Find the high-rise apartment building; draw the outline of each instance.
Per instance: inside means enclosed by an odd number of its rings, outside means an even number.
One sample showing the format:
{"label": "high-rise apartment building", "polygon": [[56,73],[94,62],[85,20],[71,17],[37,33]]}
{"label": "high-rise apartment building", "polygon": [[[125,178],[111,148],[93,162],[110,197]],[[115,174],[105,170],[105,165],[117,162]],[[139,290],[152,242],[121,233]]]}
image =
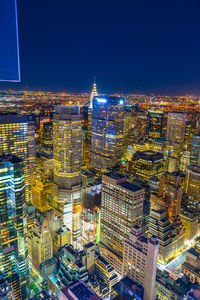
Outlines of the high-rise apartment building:
{"label": "high-rise apartment building", "polygon": [[164,113],[160,111],[155,111],[149,110],[147,116],[147,124],[146,133],[149,138],[160,138],[162,134],[162,129],[163,119]]}
{"label": "high-rise apartment building", "polygon": [[30,185],[34,182],[35,178],[35,131],[34,124],[33,120],[31,116],[27,116],[14,114],[0,114],[0,155],[6,154],[10,154],[15,155],[22,159],[24,163],[25,183],[25,196],[26,202],[30,202]]}
{"label": "high-rise apartment building", "polygon": [[31,250],[32,262],[35,267],[40,271],[40,264],[52,258],[53,256],[53,242],[49,227],[48,222],[44,215],[38,212],[36,212],[34,223],[33,228],[32,226],[31,241]]}
{"label": "high-rise apartment building", "polygon": [[187,115],[183,113],[176,113],[170,112],[169,114],[168,112],[167,125],[166,140],[171,144],[178,144],[183,143],[185,134],[186,125]]}
{"label": "high-rise apartment building", "polygon": [[102,185],[101,208],[101,220],[100,243],[100,247],[103,249],[101,253],[116,270],[120,273],[122,272],[122,264],[124,241],[127,237],[133,225],[142,225],[143,206],[144,198],[144,188],[131,183],[127,182],[124,176],[113,173],[108,173],[102,176]]}
{"label": "high-rise apartment building", "polygon": [[53,122],[53,149],[54,171],[53,196],[52,206],[63,219],[63,223],[72,233],[73,240],[80,234],[80,227],[81,207],[80,203],[81,183],[81,169],[82,147],[82,143],[83,135],[82,137],[81,119],[79,106],[56,106]]}
{"label": "high-rise apartment building", "polygon": [[125,103],[124,99],[116,97],[94,97],[93,100],[92,126],[92,138],[91,161],[92,165],[95,169],[102,170],[106,170],[113,167],[121,161],[123,153],[123,142],[124,120],[124,111]]}
{"label": "high-rise apartment building", "polygon": [[150,239],[145,238],[142,232],[142,230],[139,226],[135,225],[132,229],[124,243],[123,260],[123,276],[127,276],[134,281],[142,285],[144,289],[144,300],[155,300],[155,283],[157,263],[158,251],[159,246],[157,238],[152,236]]}
{"label": "high-rise apartment building", "polygon": [[25,189],[24,166],[21,159],[13,155],[11,156],[5,155],[0,157],[0,270],[2,273],[8,280],[14,292],[16,299],[26,299],[27,295],[28,281],[28,250],[26,232],[25,202]]}
{"label": "high-rise apartment building", "polygon": [[193,135],[192,140],[191,150],[191,154],[190,161],[191,165],[200,166],[200,134],[195,134],[197,135]]}

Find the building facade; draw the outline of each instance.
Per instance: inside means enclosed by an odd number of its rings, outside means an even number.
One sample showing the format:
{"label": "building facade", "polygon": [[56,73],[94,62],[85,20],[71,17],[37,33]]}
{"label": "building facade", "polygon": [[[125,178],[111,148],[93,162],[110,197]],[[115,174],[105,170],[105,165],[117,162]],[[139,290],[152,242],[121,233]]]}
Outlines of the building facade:
{"label": "building facade", "polygon": [[116,97],[94,97],[93,100],[92,125],[92,138],[91,161],[92,165],[95,169],[102,170],[106,170],[113,167],[120,162],[123,155],[123,143],[124,121],[124,109],[125,103],[124,99]]}
{"label": "building facade", "polygon": [[56,106],[53,122],[53,149],[54,171],[53,196],[52,206],[58,214],[63,220],[63,224],[67,226],[72,233],[73,241],[80,235],[80,226],[81,208],[80,204],[81,182],[81,167],[82,151],[83,143],[82,145],[83,138],[81,124],[81,119],[79,106]]}
{"label": "building facade", "polygon": [[31,197],[30,192],[30,186],[34,183],[35,179],[35,168],[36,164],[35,159],[35,131],[34,124],[33,120],[31,116],[26,116],[14,114],[0,114],[0,155],[6,154],[10,154],[15,155],[22,159],[24,162],[25,186],[25,194],[26,202],[30,202]]}
{"label": "building facade", "polygon": [[176,113],[170,112],[169,114],[168,112],[167,122],[167,126],[166,139],[169,143],[173,145],[175,144],[179,144],[184,142],[185,131],[186,127],[187,115],[183,113]]}
{"label": "building facade", "polygon": [[158,240],[159,244],[159,248],[158,261],[163,264],[166,264],[170,259],[174,257],[180,252],[184,245],[185,234],[185,230],[177,231],[177,230],[176,226],[174,226],[167,216],[167,212],[164,210],[157,210],[151,209],[149,223],[149,236],[156,236]]}
{"label": "building facade", "polygon": [[133,155],[132,160],[129,164],[129,171],[133,173],[136,178],[143,181],[149,181],[149,179],[153,176],[157,176],[159,179],[164,172],[164,159],[162,154],[157,152],[149,151],[138,151]]}
{"label": "building facade", "polygon": [[122,266],[123,252],[124,242],[128,235],[133,225],[142,225],[143,206],[144,198],[144,189],[141,187],[130,183],[126,181],[126,178],[121,175],[113,173],[108,173],[102,176],[102,185],[101,208],[101,221],[100,240],[100,244],[102,248],[102,254],[115,269],[121,274],[122,272]]}
{"label": "building facade", "polygon": [[22,299],[27,297],[28,279],[28,251],[26,231],[25,201],[25,185],[24,166],[21,159],[13,155],[11,156],[5,155],[0,157],[0,270],[2,273],[8,280],[13,290],[16,299]]}
{"label": "building facade", "polygon": [[53,242],[47,220],[44,215],[38,212],[36,212],[34,223],[34,224],[32,228],[31,241],[32,262],[35,267],[40,271],[40,264],[52,258],[53,256]]}
{"label": "building facade", "polygon": [[195,134],[197,135],[193,135],[192,139],[191,150],[191,154],[190,161],[191,165],[200,166],[200,134]]}
{"label": "building facade", "polygon": [[147,116],[147,124],[146,133],[149,138],[160,138],[162,134],[162,130],[163,120],[164,113],[160,111],[155,111],[149,110]]}
{"label": "building facade", "polygon": [[145,238],[140,227],[136,225],[132,229],[124,243],[123,260],[123,276],[127,276],[134,281],[142,285],[144,289],[144,300],[155,300],[155,283],[157,263],[158,251],[159,246],[158,241],[156,237],[152,237],[149,239]]}

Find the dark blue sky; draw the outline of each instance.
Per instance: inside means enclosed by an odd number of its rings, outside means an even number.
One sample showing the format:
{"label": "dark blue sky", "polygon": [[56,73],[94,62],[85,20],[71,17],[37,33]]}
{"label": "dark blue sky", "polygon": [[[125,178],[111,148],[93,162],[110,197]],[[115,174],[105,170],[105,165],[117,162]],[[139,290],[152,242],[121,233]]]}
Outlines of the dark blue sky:
{"label": "dark blue sky", "polygon": [[[6,86],[17,88],[25,87],[29,88],[51,90],[62,90],[78,92],[90,90],[95,73],[97,85],[101,92],[125,92],[167,94],[200,94],[200,0],[161,0],[157,1],[145,0],[95,0],[91,1],[77,0],[19,0],[19,21],[21,68],[21,84],[10,84]],[[6,85],[1,83],[0,89]]]}

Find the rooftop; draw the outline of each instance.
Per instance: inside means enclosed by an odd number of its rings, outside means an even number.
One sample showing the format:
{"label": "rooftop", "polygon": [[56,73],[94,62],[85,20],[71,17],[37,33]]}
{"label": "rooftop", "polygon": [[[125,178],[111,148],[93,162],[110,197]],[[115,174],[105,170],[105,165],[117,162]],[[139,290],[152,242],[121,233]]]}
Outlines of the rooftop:
{"label": "rooftop", "polygon": [[104,175],[112,178],[113,179],[118,180],[123,178],[126,176],[117,173],[109,172],[110,173],[105,173]]}
{"label": "rooftop", "polygon": [[0,276],[0,299],[6,296],[7,294],[12,292],[12,290],[8,283],[4,278],[5,277]]}
{"label": "rooftop", "polygon": [[100,300],[100,297],[96,295],[96,294],[89,286],[88,287],[84,281],[79,281],[75,283],[68,287],[63,288],[62,291],[64,295],[68,296],[69,290],[75,295],[77,299],[82,300],[90,300],[88,299],[96,300]]}
{"label": "rooftop", "polygon": [[156,161],[161,160],[163,159],[163,155],[162,154],[158,152],[148,151],[137,151],[133,156],[133,160],[143,159],[141,160],[143,160],[155,162]]}
{"label": "rooftop", "polygon": [[1,155],[0,158],[0,162],[5,162],[18,163],[22,162],[22,158],[21,160],[18,156],[14,155],[11,155],[7,154],[5,155]]}
{"label": "rooftop", "polygon": [[31,298],[31,300],[40,300],[45,299],[54,300],[56,299],[53,295],[49,295],[51,294],[47,291],[41,291],[40,293]]}
{"label": "rooftop", "polygon": [[89,248],[94,246],[94,243],[93,242],[89,242],[89,243],[84,245],[85,248]]}
{"label": "rooftop", "polygon": [[0,113],[0,124],[6,124],[11,123],[15,124],[20,123],[27,123],[29,121],[33,121],[33,117],[32,116],[24,115],[20,115],[15,113],[11,113],[7,114]]}
{"label": "rooftop", "polygon": [[166,271],[162,272],[161,270],[157,270],[156,278],[156,282],[160,284],[169,290],[173,290],[178,296],[182,296],[192,287],[196,288],[195,287],[199,285],[192,283],[191,283],[188,277],[184,275],[183,277],[176,280],[172,279]]}
{"label": "rooftop", "polygon": [[130,190],[134,192],[141,190],[143,190],[143,187],[142,187],[138,185],[132,184],[134,183],[126,182],[122,182],[124,183],[120,183],[119,185],[124,188],[128,190]]}

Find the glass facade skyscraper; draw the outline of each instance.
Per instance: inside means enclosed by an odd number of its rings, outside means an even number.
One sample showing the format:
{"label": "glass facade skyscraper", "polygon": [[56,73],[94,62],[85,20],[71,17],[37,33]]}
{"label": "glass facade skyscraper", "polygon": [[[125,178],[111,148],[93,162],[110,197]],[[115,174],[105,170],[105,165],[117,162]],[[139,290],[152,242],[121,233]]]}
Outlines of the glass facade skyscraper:
{"label": "glass facade skyscraper", "polygon": [[22,159],[24,163],[25,183],[25,198],[27,202],[30,202],[30,185],[34,182],[35,176],[35,133],[34,124],[33,120],[31,116],[27,116],[14,114],[0,114],[0,155],[6,154],[10,154],[15,155]]}
{"label": "glass facade skyscraper", "polygon": [[[25,189],[24,166],[22,160],[13,155],[11,156],[5,155],[0,157],[0,270],[5,277],[8,278],[10,284],[13,288],[16,299],[26,299],[27,295],[28,279],[28,249],[26,235],[26,226],[25,203]],[[16,286],[16,281],[17,283],[17,289]]]}
{"label": "glass facade skyscraper", "polygon": [[72,233],[73,239],[80,235],[80,224],[81,208],[80,204],[81,182],[81,166],[83,134],[82,133],[80,110],[79,106],[57,106],[55,110],[53,125],[53,149],[54,171],[53,197],[53,201],[52,205],[58,214],[62,216],[64,225],[68,227]]}
{"label": "glass facade skyscraper", "polygon": [[149,138],[160,138],[162,133],[162,129],[163,119],[164,113],[161,111],[155,111],[149,110],[147,116],[147,126],[146,133]]}
{"label": "glass facade skyscraper", "polygon": [[190,163],[193,165],[200,166],[200,134],[195,134],[197,135],[193,135],[192,140],[191,150],[191,154]]}
{"label": "glass facade skyscraper", "polygon": [[168,113],[167,122],[167,126],[166,139],[171,145],[183,143],[184,139],[185,131],[186,127],[187,115],[183,113],[176,113],[170,112]]}
{"label": "glass facade skyscraper", "polygon": [[92,128],[92,142],[91,159],[92,165],[95,169],[104,170],[114,167],[117,163],[121,161],[123,153],[123,142],[124,120],[124,111],[125,103],[124,99],[116,97],[98,97],[93,98]]}

